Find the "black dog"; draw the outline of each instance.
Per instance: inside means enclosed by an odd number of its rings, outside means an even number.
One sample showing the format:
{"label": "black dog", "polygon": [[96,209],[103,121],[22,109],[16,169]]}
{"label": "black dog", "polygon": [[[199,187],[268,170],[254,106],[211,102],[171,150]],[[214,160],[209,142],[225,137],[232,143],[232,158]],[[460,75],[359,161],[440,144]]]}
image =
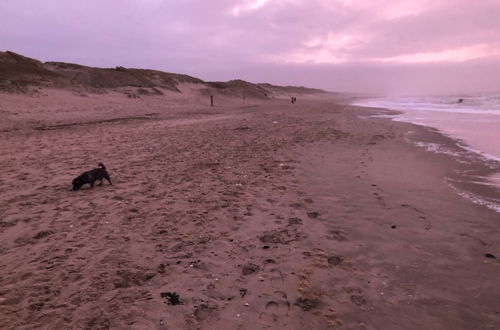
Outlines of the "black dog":
{"label": "black dog", "polygon": [[100,186],[105,178],[111,185],[112,183],[109,174],[106,169],[103,163],[99,163],[97,168],[83,173],[72,181],[73,189],[75,191],[79,189],[84,185],[88,183],[93,188],[95,181],[100,181]]}

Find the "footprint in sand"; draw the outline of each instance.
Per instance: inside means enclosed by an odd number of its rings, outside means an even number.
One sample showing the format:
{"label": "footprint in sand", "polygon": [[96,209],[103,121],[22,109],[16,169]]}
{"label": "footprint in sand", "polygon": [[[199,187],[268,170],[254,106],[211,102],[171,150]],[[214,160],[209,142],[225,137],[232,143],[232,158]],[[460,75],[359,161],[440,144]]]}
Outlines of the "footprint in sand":
{"label": "footprint in sand", "polygon": [[342,263],[344,259],[344,258],[341,257],[336,255],[331,255],[333,256],[329,256],[327,259],[328,264],[333,265],[331,266],[336,266]]}
{"label": "footprint in sand", "polygon": [[402,207],[407,208],[416,212],[420,214],[418,217],[418,219],[424,222],[424,227],[427,231],[428,230],[432,229],[432,225],[430,221],[427,218],[425,212],[424,212],[417,208],[411,205],[407,204],[401,204]]}
{"label": "footprint in sand", "polygon": [[345,287],[343,288],[346,293],[350,295],[350,299],[353,304],[357,306],[362,306],[366,304],[367,303],[366,299],[362,293],[362,289],[357,287]]}
{"label": "footprint in sand", "polygon": [[256,273],[260,270],[260,267],[258,265],[251,263],[247,263],[249,264],[244,265],[242,269],[242,274],[246,276]]}
{"label": "footprint in sand", "polygon": [[202,322],[215,317],[218,315],[218,310],[216,306],[213,306],[205,304],[202,304],[197,306],[196,305],[194,313],[195,317],[198,322]]}
{"label": "footprint in sand", "polygon": [[352,303],[358,306],[362,306],[366,304],[366,299],[361,295],[351,295],[351,297],[350,298]]}
{"label": "footprint in sand", "polygon": [[425,216],[419,216],[419,219],[423,221],[424,223],[424,227],[427,231],[428,230],[432,229],[432,224],[427,220]]}
{"label": "footprint in sand", "polygon": [[272,269],[271,272],[270,278],[271,284],[276,286],[278,288],[282,287],[285,281],[285,275],[278,269]]}
{"label": "footprint in sand", "polygon": [[302,203],[298,202],[293,202],[295,203],[290,203],[289,206],[290,207],[299,209],[304,207],[304,205]]}
{"label": "footprint in sand", "polygon": [[295,217],[293,217],[288,219],[288,224],[289,226],[300,225],[302,224],[302,219]]}
{"label": "footprint in sand", "polygon": [[291,308],[291,305],[285,292],[281,291],[277,291],[272,296],[267,294],[262,297],[265,302],[265,311],[259,314],[259,319],[267,323],[274,323],[279,322],[281,318],[288,316]]}
{"label": "footprint in sand", "polygon": [[480,238],[470,234],[464,233],[460,233],[460,236],[465,237],[466,237],[476,240],[483,246],[488,246],[489,244]]}
{"label": "footprint in sand", "polygon": [[346,240],[346,239],[342,232],[338,230],[330,230],[329,233],[331,235],[327,236],[328,239],[335,240],[339,242]]}
{"label": "footprint in sand", "polygon": [[317,298],[299,297],[295,303],[294,305],[298,306],[300,308],[304,311],[310,311],[316,309],[320,307],[321,301]]}
{"label": "footprint in sand", "polygon": [[317,212],[315,211],[311,211],[313,212],[307,212],[307,216],[312,219],[315,219],[319,217],[317,216],[321,215]]}

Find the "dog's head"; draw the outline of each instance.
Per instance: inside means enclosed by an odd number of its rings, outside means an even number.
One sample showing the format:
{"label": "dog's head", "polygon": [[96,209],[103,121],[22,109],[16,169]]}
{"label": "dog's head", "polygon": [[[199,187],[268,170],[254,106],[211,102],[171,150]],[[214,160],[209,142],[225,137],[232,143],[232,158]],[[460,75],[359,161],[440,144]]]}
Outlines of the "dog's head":
{"label": "dog's head", "polygon": [[81,188],[85,183],[82,177],[80,176],[72,180],[73,190],[75,191]]}

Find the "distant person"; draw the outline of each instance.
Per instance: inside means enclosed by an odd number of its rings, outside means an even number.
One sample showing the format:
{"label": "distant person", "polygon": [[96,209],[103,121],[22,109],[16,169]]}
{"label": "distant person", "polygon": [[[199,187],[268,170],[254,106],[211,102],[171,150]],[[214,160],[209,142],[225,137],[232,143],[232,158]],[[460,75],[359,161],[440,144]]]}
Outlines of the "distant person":
{"label": "distant person", "polygon": [[459,98],[457,102],[458,103],[463,103],[464,99],[460,98]]}

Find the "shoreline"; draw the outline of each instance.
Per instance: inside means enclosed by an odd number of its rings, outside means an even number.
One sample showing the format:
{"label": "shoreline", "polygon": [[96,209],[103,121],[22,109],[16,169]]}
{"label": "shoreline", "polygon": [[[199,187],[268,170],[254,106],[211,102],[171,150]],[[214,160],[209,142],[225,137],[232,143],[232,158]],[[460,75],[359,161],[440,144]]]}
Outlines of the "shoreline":
{"label": "shoreline", "polygon": [[[9,123],[24,129],[2,133],[0,148],[0,241],[0,308],[6,328],[235,329],[277,328],[296,329],[419,329],[429,327],[467,329],[481,324],[486,329],[500,326],[496,280],[500,275],[498,213],[460,198],[443,180],[458,163],[448,155],[431,153],[406,141],[408,133],[433,139],[440,134],[415,125],[374,118],[361,119],[372,111],[341,104],[334,100],[301,99],[293,106],[286,100],[258,102],[235,100],[214,108],[190,104],[167,104],[161,96],[138,101],[114,98],[106,105],[106,95],[96,100],[72,96],[62,100],[74,106],[79,119],[71,125],[60,121],[56,102],[37,108],[46,115],[31,121],[30,104],[17,103],[22,121]],[[106,164],[114,183],[74,192],[69,190],[72,177],[101,160]],[[157,113],[149,119],[134,120],[112,119],[141,116],[153,112]],[[172,304],[171,294],[179,294],[180,304]],[[35,130],[36,126],[53,126],[57,129]]]}
{"label": "shoreline", "polygon": [[[351,104],[363,107],[376,108],[384,108],[392,110],[398,113],[397,117],[393,117],[392,120],[412,123],[418,125],[435,128],[441,131],[444,135],[461,142],[462,147],[487,159],[495,161],[500,163],[500,150],[497,144],[491,143],[499,139],[498,134],[500,121],[498,105],[494,105],[490,104],[486,107],[480,100],[475,100],[473,96],[469,97],[476,108],[463,108],[460,103],[454,103],[450,101],[450,97],[442,96],[439,99],[434,96],[434,104],[430,101],[426,102],[417,98],[413,104],[411,98],[406,100],[404,96],[400,101],[390,101],[372,104],[373,99],[365,98],[365,104],[362,99],[355,99]],[[497,110],[490,109],[496,107]],[[428,98],[433,99],[430,95]]]}
{"label": "shoreline", "polygon": [[[399,119],[397,116],[405,113],[404,111],[392,109],[353,105],[355,107],[370,109],[376,113],[372,117],[379,118],[384,118],[395,122],[406,123],[424,128],[428,130],[428,134],[422,134],[409,137],[411,143],[430,152],[437,154],[446,154],[457,159],[458,164],[456,166],[456,173],[450,174],[449,183],[456,191],[461,196],[473,202],[487,207],[499,213],[500,213],[500,182],[496,179],[500,174],[500,162],[496,157],[489,155],[484,152],[472,148],[463,140],[442,131],[438,128],[432,126]],[[382,116],[375,112],[383,110]]]}
{"label": "shoreline", "polygon": [[[348,293],[344,300],[364,301],[357,296],[369,297],[354,310],[348,307],[343,310],[345,319],[350,319],[348,328],[377,329],[422,329],[430,326],[441,329],[466,329],[475,328],[494,329],[500,322],[496,308],[492,304],[500,292],[492,287],[494,275],[481,273],[500,270],[482,268],[481,262],[487,263],[485,249],[499,249],[494,236],[488,231],[498,232],[498,214],[481,205],[474,205],[448,188],[443,179],[452,173],[449,168],[457,162],[451,156],[431,153],[400,139],[406,132],[414,130],[433,141],[437,137],[448,140],[437,132],[408,123],[395,123],[382,118],[377,125],[366,119],[365,130],[373,134],[370,127],[386,132],[394,129],[392,138],[387,136],[374,143],[368,135],[355,156],[350,146],[329,145],[316,148],[303,170],[306,174],[303,185],[323,214],[328,234],[325,238],[335,243],[331,247],[356,268],[356,275],[348,280],[336,274],[338,286],[349,282],[343,293],[336,290],[336,296]],[[353,177],[335,176],[331,184],[326,184],[331,173],[340,173],[357,162]],[[326,151],[328,156],[323,158],[319,155]],[[476,271],[485,276],[478,279]],[[483,302],[473,301],[479,297]],[[483,304],[483,310],[476,303]],[[472,291],[477,295],[472,299]]]}

